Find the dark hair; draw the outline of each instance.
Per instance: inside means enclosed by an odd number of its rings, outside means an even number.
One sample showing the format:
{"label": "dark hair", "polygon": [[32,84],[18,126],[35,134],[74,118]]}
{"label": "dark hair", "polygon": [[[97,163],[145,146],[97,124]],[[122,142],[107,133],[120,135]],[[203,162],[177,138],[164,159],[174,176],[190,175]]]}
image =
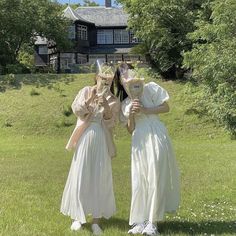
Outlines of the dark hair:
{"label": "dark hair", "polygon": [[115,84],[117,89],[116,96],[120,98],[120,101],[122,101],[126,98],[128,97],[128,96],[121,82],[121,72],[120,72],[122,67],[125,65],[129,67],[131,70],[133,67],[133,66],[129,64],[123,63],[119,65],[116,70],[114,77]]}
{"label": "dark hair", "polygon": [[115,95],[114,84],[114,80],[113,80],[111,85],[110,90],[113,95]]}

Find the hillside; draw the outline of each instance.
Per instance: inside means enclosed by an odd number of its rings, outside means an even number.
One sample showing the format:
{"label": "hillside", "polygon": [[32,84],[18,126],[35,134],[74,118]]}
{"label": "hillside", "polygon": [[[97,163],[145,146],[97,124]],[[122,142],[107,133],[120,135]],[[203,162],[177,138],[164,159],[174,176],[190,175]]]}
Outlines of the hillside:
{"label": "hillside", "polygon": [[[0,200],[1,204],[0,217],[0,235],[8,236],[15,235],[56,235],[76,235],[70,232],[70,219],[61,215],[59,209],[61,196],[67,176],[72,154],[64,149],[67,140],[74,127],[75,119],[69,108],[79,89],[88,84],[93,84],[94,74],[84,74],[80,75],[25,75],[17,76],[13,84],[3,87],[0,93]],[[181,188],[182,196],[181,207],[177,214],[167,216],[167,221],[160,224],[160,232],[164,235],[213,235],[235,235],[235,216],[236,210],[235,183],[236,162],[235,158],[236,148],[236,141],[231,140],[225,131],[204,118],[188,112],[189,104],[185,97],[185,85],[177,82],[164,82],[157,79],[158,83],[169,91],[171,98],[170,102],[171,112],[160,117],[167,127],[172,138],[181,173]],[[115,133],[115,137],[118,153],[113,162],[113,172],[114,184],[117,206],[117,213],[110,221],[103,221],[104,235],[127,235],[130,199],[130,136],[123,127],[117,126]],[[82,233],[77,235],[90,235],[89,225],[86,225]]]}

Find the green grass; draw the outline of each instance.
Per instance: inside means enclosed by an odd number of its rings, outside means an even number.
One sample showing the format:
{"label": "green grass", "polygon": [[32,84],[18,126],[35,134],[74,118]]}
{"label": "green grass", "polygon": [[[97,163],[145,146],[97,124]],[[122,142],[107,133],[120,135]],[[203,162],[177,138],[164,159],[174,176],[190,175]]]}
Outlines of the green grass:
{"label": "green grass", "polygon": [[[70,231],[71,219],[60,214],[59,210],[61,197],[67,176],[72,156],[72,152],[67,152],[64,148],[70,134],[74,128],[75,118],[68,109],[78,90],[87,84],[93,84],[94,75],[90,74],[85,75],[38,75],[18,76],[15,86],[5,86],[0,95],[0,235],[9,236],[60,235],[90,235],[90,224],[86,224],[82,232],[74,233]],[[161,116],[167,127],[172,138],[181,174],[181,206],[176,215],[167,215],[166,221],[159,224],[160,232],[165,235],[236,235],[235,217],[236,213],[236,158],[236,141],[231,140],[225,131],[204,118],[199,118],[196,114],[187,114],[188,103],[184,97],[184,85],[180,83],[157,81],[168,90],[171,96],[170,104],[171,112]],[[130,200],[130,137],[125,129],[119,126],[115,130],[115,139],[119,155],[113,160],[113,175],[117,209],[116,215],[109,220],[103,220],[102,225],[105,235],[127,235]]]}

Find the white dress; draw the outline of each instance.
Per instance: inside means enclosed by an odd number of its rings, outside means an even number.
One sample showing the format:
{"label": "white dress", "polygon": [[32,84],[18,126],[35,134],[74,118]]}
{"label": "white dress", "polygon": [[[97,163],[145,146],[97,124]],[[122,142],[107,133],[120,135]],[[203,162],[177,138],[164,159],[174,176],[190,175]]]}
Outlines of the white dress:
{"label": "white dress", "polygon": [[[86,222],[86,217],[89,213],[95,218],[99,218],[103,217],[108,218],[114,214],[116,209],[115,204],[115,200],[113,190],[112,172],[111,161],[111,157],[108,150],[106,136],[102,122],[104,123],[102,111],[94,111],[88,127],[85,129],[76,146],[69,173],[62,197],[61,208],[62,213],[69,216],[73,219],[78,219],[82,224]],[[89,91],[91,91],[91,87],[84,87],[77,96],[72,105],[73,112],[78,116],[78,124],[87,111],[84,101],[88,95]],[[112,120],[106,120],[105,123],[110,129],[114,124],[115,118],[119,109],[115,105],[116,109],[112,109],[113,115]],[[89,109],[94,109],[96,105],[92,105]]]}
{"label": "white dress", "polygon": [[[132,135],[132,151],[131,155],[132,163],[132,195],[129,224],[132,225],[135,223],[141,223],[147,220],[154,223],[155,222],[163,220],[165,212],[173,212],[178,208],[180,199],[179,184],[179,174],[171,142],[166,129],[162,122],[159,120],[158,115],[150,114],[152,115],[138,114],[135,117],[135,129]],[[144,106],[149,108],[158,106],[169,99],[169,96],[166,90],[165,90],[154,82],[151,82],[145,85],[143,94],[140,100]],[[127,124],[131,102],[130,98],[126,98],[122,103],[121,108],[122,108],[121,121]]]}

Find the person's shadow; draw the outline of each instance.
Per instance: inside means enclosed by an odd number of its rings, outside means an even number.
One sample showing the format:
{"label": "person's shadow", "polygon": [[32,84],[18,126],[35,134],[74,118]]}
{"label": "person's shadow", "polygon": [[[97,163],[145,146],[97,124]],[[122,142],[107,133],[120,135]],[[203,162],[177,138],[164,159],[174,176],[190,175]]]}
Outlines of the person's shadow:
{"label": "person's shadow", "polygon": [[167,235],[171,234],[180,233],[188,235],[194,235],[199,234],[204,235],[211,235],[230,234],[235,235],[236,233],[236,222],[230,221],[202,221],[198,222],[178,221],[166,221],[159,224],[159,229],[160,233]]}
{"label": "person's shadow", "polygon": [[[204,235],[214,235],[229,234],[236,235],[236,222],[232,221],[202,221],[198,222],[178,221],[166,221],[164,222],[158,223],[158,230],[161,234],[162,235],[172,235],[176,234],[191,235],[195,235],[199,234]],[[102,220],[102,226],[104,230],[109,230],[109,228],[116,228],[125,233],[130,229],[130,227],[128,223],[128,218],[127,220],[114,217],[108,220]]]}

